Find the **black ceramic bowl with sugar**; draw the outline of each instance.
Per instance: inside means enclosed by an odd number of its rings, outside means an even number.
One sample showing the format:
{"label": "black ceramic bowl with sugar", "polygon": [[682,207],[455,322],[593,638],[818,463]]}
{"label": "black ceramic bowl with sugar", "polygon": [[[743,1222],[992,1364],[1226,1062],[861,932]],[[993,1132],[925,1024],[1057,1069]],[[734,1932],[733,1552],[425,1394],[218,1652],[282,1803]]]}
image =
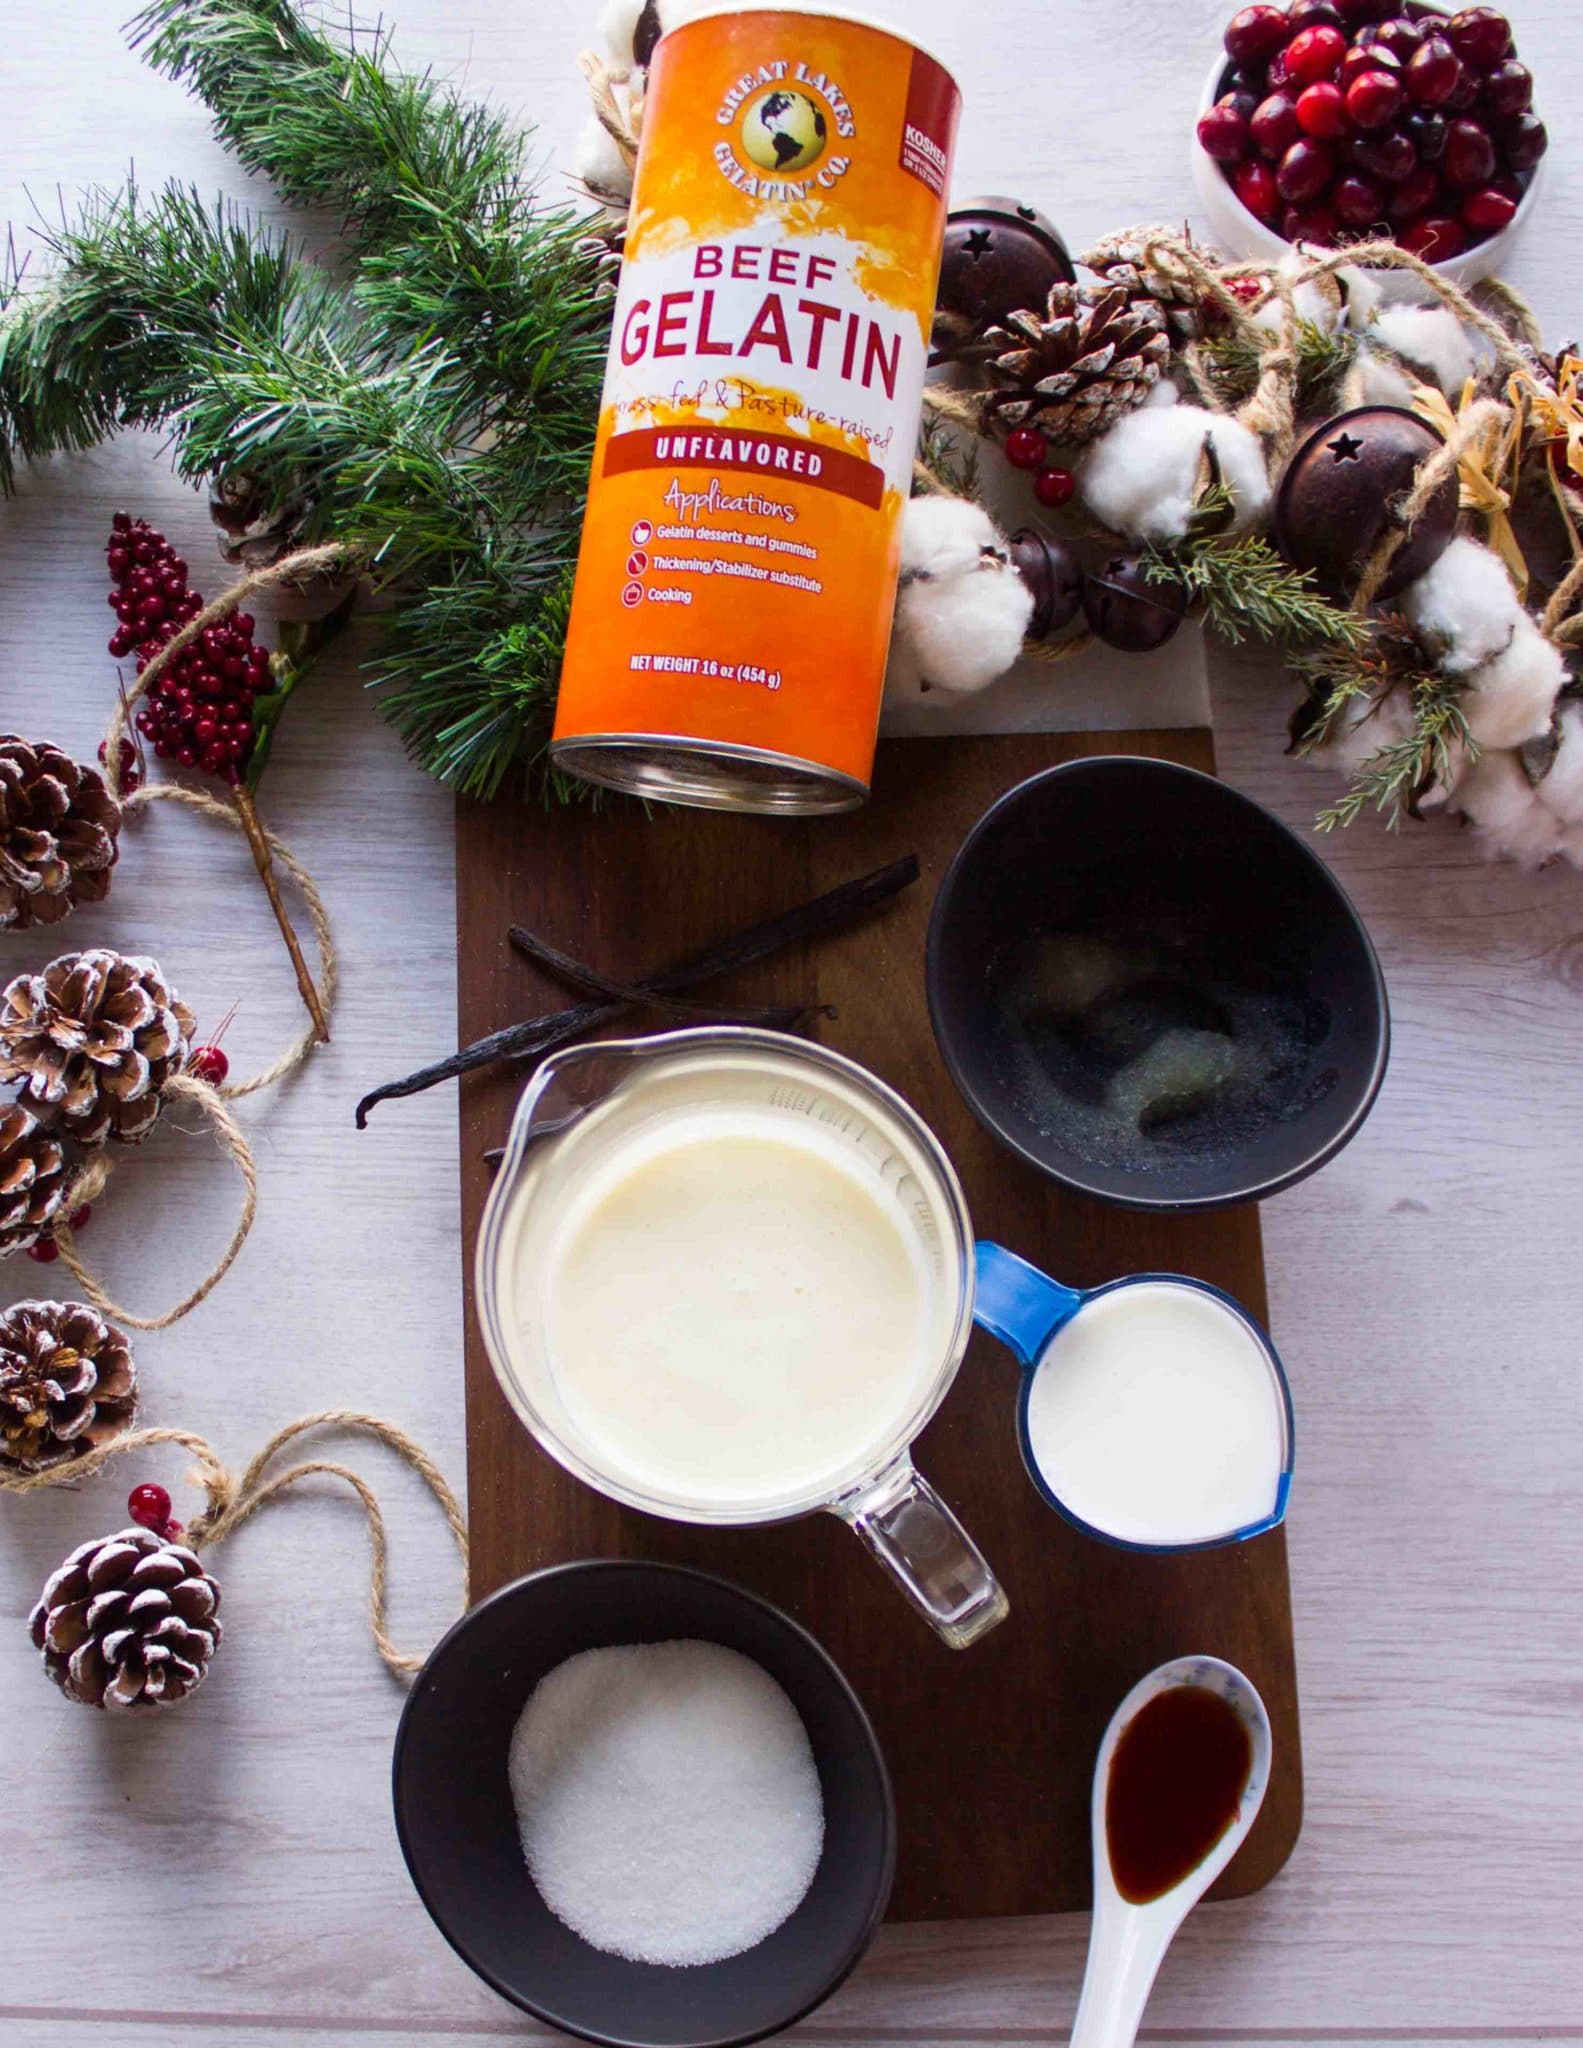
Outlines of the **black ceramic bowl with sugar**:
{"label": "black ceramic bowl with sugar", "polygon": [[1067,1187],[1131,1208],[1186,1211],[1257,1199],[1294,1184],[1335,1155],[1363,1123],[1383,1081],[1390,1038],[1386,990],[1367,930],[1318,854],[1259,805],[1210,776],[1161,760],[1109,755],[1062,764],[1010,789],[979,821],[956,854],[936,897],[928,939],[927,990],[936,1038],[955,1081],[978,1118],[1010,1148]]}
{"label": "black ceramic bowl with sugar", "polygon": [[[431,1918],[465,1962],[501,1995],[548,2024],[610,2048],[729,2048],[788,2028],[830,1995],[860,1959],[885,1914],[895,1867],[895,1815],[888,1773],[867,1715],[838,1668],[812,1636],[770,1604],[725,1581],[688,1569],[634,1561],[592,1561],[550,1568],[514,1582],[470,1610],[434,1649],[414,1684],[397,1733],[393,1769],[396,1826],[409,1870]],[[677,1968],[634,1962],[595,1949],[553,1916],[532,1883],[520,1844],[507,1767],[512,1733],[537,1681],[569,1657],[593,1647],[693,1638],[723,1645],[754,1660],[784,1689],[805,1725],[820,1778],[825,1824],[824,1846],[811,1886],[791,1916],[758,1946],[720,1962]]]}

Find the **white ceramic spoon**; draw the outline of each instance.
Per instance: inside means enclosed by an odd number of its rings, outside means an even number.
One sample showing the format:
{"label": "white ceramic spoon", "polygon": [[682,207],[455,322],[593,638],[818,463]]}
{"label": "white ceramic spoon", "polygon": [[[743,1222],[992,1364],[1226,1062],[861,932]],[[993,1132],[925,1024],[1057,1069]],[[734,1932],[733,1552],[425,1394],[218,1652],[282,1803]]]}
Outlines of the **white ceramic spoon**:
{"label": "white ceramic spoon", "polygon": [[[1266,1710],[1253,1684],[1235,1667],[1211,1656],[1191,1656],[1165,1663],[1140,1680],[1117,1707],[1102,1741],[1095,1767],[1091,1809],[1094,1875],[1094,1913],[1086,1971],[1071,2040],[1072,2048],[1132,2048],[1158,1968],[1183,1919],[1240,1847],[1260,1809],[1269,1777],[1271,1734]],[[1111,1868],[1106,1827],[1106,1800],[1112,1758],[1120,1734],[1139,1709],[1160,1692],[1187,1683],[1216,1692],[1236,1709],[1248,1727],[1252,1748],[1251,1770],[1232,1825],[1194,1869],[1160,1897],[1141,1905],[1129,1903],[1118,1891]]]}

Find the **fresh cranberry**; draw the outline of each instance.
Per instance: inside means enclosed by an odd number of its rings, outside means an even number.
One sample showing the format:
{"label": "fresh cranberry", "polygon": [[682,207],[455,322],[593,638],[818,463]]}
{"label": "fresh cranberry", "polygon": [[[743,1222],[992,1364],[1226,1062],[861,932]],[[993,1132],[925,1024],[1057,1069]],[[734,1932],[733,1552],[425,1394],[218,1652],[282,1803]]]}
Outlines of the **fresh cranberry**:
{"label": "fresh cranberry", "polygon": [[1482,124],[1468,118],[1459,118],[1450,124],[1443,161],[1442,174],[1451,185],[1462,188],[1486,185],[1495,167],[1495,154],[1491,137]]}
{"label": "fresh cranberry", "polygon": [[1283,89],[1295,83],[1288,64],[1285,48],[1281,48],[1271,59],[1266,67],[1265,80],[1267,90],[1272,92]]}
{"label": "fresh cranberry", "polygon": [[1510,51],[1512,41],[1510,24],[1506,17],[1493,8],[1477,5],[1453,15],[1447,25],[1447,34],[1459,57],[1478,70],[1488,70],[1501,61]]}
{"label": "fresh cranberry", "polygon": [[1431,35],[1405,65],[1404,82],[1409,96],[1419,104],[1432,107],[1445,104],[1456,91],[1461,80],[1462,66],[1450,42],[1443,36]]}
{"label": "fresh cranberry", "polygon": [[1370,32],[1373,47],[1386,49],[1406,67],[1425,39],[1425,32],[1422,27],[1400,15],[1380,24]]}
{"label": "fresh cranberry", "polygon": [[1400,65],[1397,59],[1387,51],[1360,45],[1350,49],[1340,68],[1337,81],[1344,93],[1358,77],[1369,72],[1383,70],[1394,74],[1400,72]]}
{"label": "fresh cranberry", "polygon": [[1260,154],[1270,161],[1279,160],[1299,138],[1302,132],[1297,113],[1297,101],[1291,94],[1283,91],[1271,94],[1263,101],[1253,115],[1249,125],[1252,142]]}
{"label": "fresh cranberry", "polygon": [[1405,225],[1397,237],[1404,248],[1430,263],[1446,261],[1462,252],[1466,245],[1466,236],[1459,222],[1449,217],[1425,214]]}
{"label": "fresh cranberry", "polygon": [[1332,203],[1341,222],[1351,227],[1366,227],[1383,220],[1385,212],[1385,192],[1381,185],[1355,173],[1350,173],[1337,180],[1331,195]]}
{"label": "fresh cranberry", "polygon": [[1362,130],[1375,130],[1387,127],[1396,117],[1402,105],[1403,89],[1399,77],[1382,69],[1364,71],[1352,81],[1346,92],[1347,112],[1354,125]]}
{"label": "fresh cranberry", "polygon": [[1288,241],[1326,247],[1331,246],[1336,240],[1338,224],[1334,210],[1325,204],[1304,209],[1290,207],[1282,218],[1282,233]]}
{"label": "fresh cranberry", "polygon": [[1352,138],[1348,152],[1350,161],[1358,168],[1372,176],[1394,185],[1407,177],[1417,168],[1417,153],[1411,141],[1401,129],[1393,129],[1381,134],[1361,134]]}
{"label": "fresh cranberry", "polygon": [[1339,9],[1332,0],[1294,0],[1288,11],[1288,33],[1293,34],[1317,26],[1342,27],[1342,19]]}
{"label": "fresh cranberry", "polygon": [[1238,165],[1232,173],[1232,186],[1241,204],[1260,221],[1267,223],[1275,219],[1280,207],[1280,198],[1274,174],[1266,163],[1251,160]]}
{"label": "fresh cranberry", "polygon": [[[1057,509],[1069,502],[1075,493],[1076,479],[1070,470],[1055,465],[1040,470],[1034,478],[1033,489],[1037,501],[1048,509]],[[239,731],[236,743],[245,747],[245,739]]]}
{"label": "fresh cranberry", "polygon": [[1466,112],[1476,105],[1479,95],[1481,80],[1480,75],[1469,65],[1462,63],[1456,85],[1442,105],[1449,115]]}
{"label": "fresh cranberry", "polygon": [[1281,196],[1291,206],[1302,207],[1318,199],[1330,184],[1335,167],[1333,154],[1323,143],[1302,136],[1282,155],[1275,179]]}
{"label": "fresh cranberry", "polygon": [[1389,191],[1386,211],[1393,222],[1407,222],[1427,209],[1437,194],[1439,182],[1435,171],[1428,166],[1419,166]]}
{"label": "fresh cranberry", "polygon": [[[1249,119],[1234,107],[1221,103],[1211,107],[1197,123],[1197,138],[1205,153],[1218,162],[1231,163],[1239,161],[1250,153]],[[238,668],[245,671],[245,666],[238,658]]]}
{"label": "fresh cranberry", "polygon": [[1397,11],[1392,0],[1336,0],[1344,24],[1353,29],[1378,21]]}
{"label": "fresh cranberry", "polygon": [[1466,226],[1484,233],[1496,232],[1508,225],[1516,210],[1516,201],[1491,184],[1474,191],[1464,200],[1461,217]]}
{"label": "fresh cranberry", "polygon": [[1404,131],[1413,143],[1421,162],[1430,163],[1438,161],[1445,148],[1448,124],[1445,116],[1438,112],[1426,109],[1416,109],[1407,115],[1403,124]]}
{"label": "fresh cranberry", "polygon": [[60,1249],[53,1236],[43,1236],[27,1247],[27,1255],[36,1262],[42,1264],[55,1263],[60,1257]]}
{"label": "fresh cranberry", "polygon": [[1545,124],[1530,112],[1524,112],[1502,123],[1499,130],[1500,145],[1507,167],[1518,172],[1530,172],[1539,162],[1548,149],[1548,136]]}
{"label": "fresh cranberry", "polygon": [[1309,85],[1297,98],[1296,111],[1299,124],[1307,135],[1321,139],[1334,139],[1344,134],[1348,127],[1344,96],[1336,84],[1328,80]]}
{"label": "fresh cranberry", "polygon": [[1268,61],[1284,44],[1290,32],[1287,15],[1281,7],[1268,4],[1255,4],[1243,8],[1232,17],[1224,32],[1224,45],[1227,53],[1236,64],[1257,65]]}
{"label": "fresh cranberry", "polygon": [[1347,51],[1347,41],[1339,29],[1322,25],[1306,29],[1297,34],[1286,47],[1286,63],[1292,78],[1302,86],[1333,77]]}
{"label": "fresh cranberry", "polygon": [[1526,66],[1513,57],[1504,60],[1485,75],[1480,88],[1480,105],[1489,114],[1499,117],[1511,116],[1527,110],[1531,104],[1533,83],[1532,75]]}

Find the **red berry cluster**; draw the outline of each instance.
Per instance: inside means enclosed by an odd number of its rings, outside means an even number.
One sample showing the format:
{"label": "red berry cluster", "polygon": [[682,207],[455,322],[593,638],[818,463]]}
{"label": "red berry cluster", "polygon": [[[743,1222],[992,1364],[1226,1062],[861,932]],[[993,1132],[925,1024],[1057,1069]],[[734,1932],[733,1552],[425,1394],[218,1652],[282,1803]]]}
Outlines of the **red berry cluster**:
{"label": "red berry cluster", "polygon": [[[27,1249],[27,1256],[41,1264],[54,1264],[60,1257],[60,1248],[53,1233],[41,1237]],[[69,1219],[69,1226],[74,1236],[84,1228],[91,1218],[91,1205],[84,1204],[71,1213]]]}
{"label": "red berry cluster", "polygon": [[1005,450],[1008,461],[1015,467],[1033,473],[1033,491],[1039,503],[1049,509],[1056,509],[1068,502],[1075,492],[1076,482],[1071,471],[1048,463],[1048,444],[1041,430],[1029,425],[1023,425],[1012,429],[1006,437]]}
{"label": "red berry cluster", "polygon": [[[158,758],[216,774],[235,785],[242,780],[255,737],[252,713],[255,696],[270,686],[268,651],[254,643],[255,620],[241,611],[205,631],[178,655],[136,713],[135,724]],[[140,672],[164,644],[203,609],[203,600],[188,582],[187,564],[147,521],[116,512],[106,552],[112,585],[108,600],[120,623],[107,645],[117,660],[133,654]]]}
{"label": "red berry cluster", "polygon": [[1224,35],[1229,65],[1221,80],[1221,96],[1197,124],[1200,145],[1221,164],[1242,205],[1287,238],[1326,246],[1386,234],[1431,263],[1450,259],[1507,225],[1549,140],[1531,109],[1533,77],[1515,55],[1508,18],[1487,5],[1445,15],[1415,0],[1295,0],[1287,7],[1259,1],[1235,14]]}

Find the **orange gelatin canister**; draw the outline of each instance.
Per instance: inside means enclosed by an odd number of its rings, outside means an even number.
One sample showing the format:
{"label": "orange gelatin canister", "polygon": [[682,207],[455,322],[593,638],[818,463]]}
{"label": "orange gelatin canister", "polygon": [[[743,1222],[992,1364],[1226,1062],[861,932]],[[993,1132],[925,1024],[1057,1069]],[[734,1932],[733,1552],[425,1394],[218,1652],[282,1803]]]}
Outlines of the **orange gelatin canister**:
{"label": "orange gelatin canister", "polygon": [[662,36],[648,73],[640,150],[552,741],[555,765],[592,781],[682,803],[786,813],[842,810],[862,802],[868,789],[930,334],[959,92],[940,64],[893,33],[856,20],[780,7],[701,16]]}

